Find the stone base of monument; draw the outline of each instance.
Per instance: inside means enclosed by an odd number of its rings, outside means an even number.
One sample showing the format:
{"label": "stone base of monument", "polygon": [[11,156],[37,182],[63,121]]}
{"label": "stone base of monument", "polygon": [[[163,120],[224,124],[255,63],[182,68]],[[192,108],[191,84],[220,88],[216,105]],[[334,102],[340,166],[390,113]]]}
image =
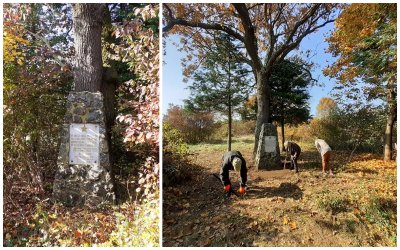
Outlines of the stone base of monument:
{"label": "stone base of monument", "polygon": [[278,139],[277,134],[277,130],[276,126],[271,123],[264,123],[261,128],[257,150],[255,161],[256,169],[259,170],[272,170],[281,169],[281,161],[280,157]]}
{"label": "stone base of monument", "polygon": [[113,185],[110,174],[111,171],[110,166],[108,145],[106,139],[106,132],[103,99],[101,92],[94,93],[85,91],[83,92],[73,92],[68,96],[67,107],[63,128],[61,132],[61,141],[57,165],[57,170],[53,187],[53,199],[69,206],[83,205],[90,206],[96,206],[115,203],[115,195],[113,191]]}

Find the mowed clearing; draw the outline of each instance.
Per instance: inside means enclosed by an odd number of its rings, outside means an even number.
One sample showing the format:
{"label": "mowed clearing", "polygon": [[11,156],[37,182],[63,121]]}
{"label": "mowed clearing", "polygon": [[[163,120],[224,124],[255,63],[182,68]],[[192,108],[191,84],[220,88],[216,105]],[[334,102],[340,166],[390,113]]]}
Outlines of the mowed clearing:
{"label": "mowed clearing", "polygon": [[[192,180],[178,186],[163,189],[163,246],[396,246],[397,213],[396,165],[395,161],[387,162],[380,160],[380,156],[368,154],[354,154],[349,160],[350,152],[334,152],[333,161],[336,174],[332,177],[321,176],[320,158],[313,145],[313,141],[299,142],[303,152],[299,159],[300,173],[296,174],[290,170],[256,171],[252,158],[253,136],[245,136],[235,140],[231,149],[241,151],[248,163],[248,191],[242,199],[234,196],[224,200],[222,184],[211,174],[218,173],[223,153],[226,148],[225,143],[217,144],[201,144],[191,146],[191,162],[198,166],[193,169]],[[238,188],[239,175],[231,170],[231,179],[234,189]]]}

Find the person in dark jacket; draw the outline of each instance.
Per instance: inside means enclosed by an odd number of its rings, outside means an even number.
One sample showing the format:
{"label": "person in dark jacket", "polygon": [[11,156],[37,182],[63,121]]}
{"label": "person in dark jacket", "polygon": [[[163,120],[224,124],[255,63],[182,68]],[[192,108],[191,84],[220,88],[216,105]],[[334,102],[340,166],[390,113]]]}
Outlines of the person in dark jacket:
{"label": "person in dark jacket", "polygon": [[247,171],[246,162],[245,160],[239,151],[229,151],[225,153],[224,153],[223,157],[222,161],[223,160],[220,171],[220,178],[224,186],[224,189],[227,196],[230,196],[231,192],[231,183],[229,177],[229,172],[230,170],[234,170],[238,172],[240,172],[240,187],[238,191],[240,194],[244,194],[247,180]]}
{"label": "person in dark jacket", "polygon": [[291,161],[291,168],[289,169],[293,170],[293,168],[296,172],[297,173],[299,172],[298,168],[297,159],[299,158],[301,151],[301,149],[299,145],[295,143],[290,141],[286,141],[284,144],[284,146],[286,150],[286,154],[287,156],[290,155]]}

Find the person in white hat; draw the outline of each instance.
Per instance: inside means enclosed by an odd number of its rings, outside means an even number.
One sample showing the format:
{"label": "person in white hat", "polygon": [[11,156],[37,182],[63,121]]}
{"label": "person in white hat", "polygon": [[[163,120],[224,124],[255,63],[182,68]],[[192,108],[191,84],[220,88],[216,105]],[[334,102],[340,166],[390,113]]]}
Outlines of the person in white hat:
{"label": "person in white hat", "polygon": [[322,139],[318,139],[318,137],[315,141],[315,145],[318,151],[321,155],[322,161],[322,173],[326,175],[326,171],[329,171],[329,175],[333,175],[333,167],[330,167],[329,165],[329,161],[331,156],[331,152],[332,150],[328,144]]}
{"label": "person in white hat", "polygon": [[240,173],[240,187],[238,191],[240,194],[244,194],[247,180],[247,171],[246,162],[245,160],[239,151],[227,151],[223,156],[222,160],[223,160],[220,171],[220,178],[224,186],[224,189],[227,196],[230,196],[231,192],[231,183],[229,177],[229,171],[232,170],[236,171]]}
{"label": "person in white hat", "polygon": [[297,163],[297,159],[299,158],[301,151],[301,149],[299,145],[293,142],[289,141],[285,141],[284,146],[285,147],[287,156],[290,155],[291,161],[291,170],[295,170],[297,174],[299,171],[298,165]]}

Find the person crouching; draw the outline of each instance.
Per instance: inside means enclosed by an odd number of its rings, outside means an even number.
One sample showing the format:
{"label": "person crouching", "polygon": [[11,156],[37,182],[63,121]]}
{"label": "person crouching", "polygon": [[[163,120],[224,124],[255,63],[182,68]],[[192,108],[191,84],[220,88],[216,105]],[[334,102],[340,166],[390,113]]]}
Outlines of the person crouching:
{"label": "person crouching", "polygon": [[224,186],[225,195],[228,197],[230,196],[232,191],[231,188],[231,184],[229,176],[229,171],[232,170],[236,171],[240,173],[240,187],[238,191],[239,193],[243,195],[245,193],[245,189],[247,180],[247,171],[246,162],[245,160],[239,151],[229,151],[223,154],[222,163],[220,171],[220,178]]}

